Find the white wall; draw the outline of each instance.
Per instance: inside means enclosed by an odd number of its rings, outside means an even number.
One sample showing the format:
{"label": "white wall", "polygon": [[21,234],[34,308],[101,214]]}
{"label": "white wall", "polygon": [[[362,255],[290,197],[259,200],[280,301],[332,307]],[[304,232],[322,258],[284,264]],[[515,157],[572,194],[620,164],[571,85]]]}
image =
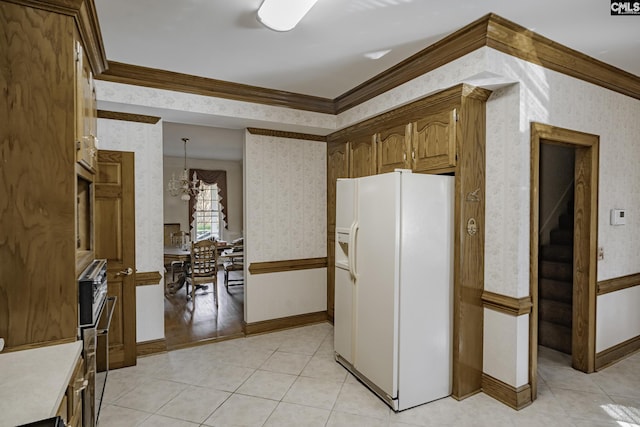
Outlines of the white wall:
{"label": "white wall", "polygon": [[[247,132],[245,138],[245,265],[257,262],[323,257],[327,256],[326,237],[326,145],[321,142],[252,135]],[[252,275],[245,271],[245,319],[247,323],[326,310],[326,268],[287,272]]]}
{"label": "white wall", "polygon": [[[598,281],[640,272],[640,258],[634,255],[640,252],[640,185],[640,169],[636,165],[640,159],[640,119],[640,101],[613,92],[518,59],[484,46],[467,55],[389,91],[337,116],[332,116],[99,81],[99,98],[113,103],[156,107],[161,111],[181,111],[245,119],[249,124],[259,120],[263,127],[282,128],[312,133],[328,133],[461,82],[490,87],[494,92],[487,103],[485,287],[489,291],[518,298],[529,295],[530,122],[534,121],[600,135],[600,147],[598,245],[604,247],[605,259],[598,263]],[[521,367],[528,356],[528,340],[524,338],[523,318],[494,316],[485,323],[485,371],[514,387],[522,386]],[[300,243],[289,235],[289,223],[269,213],[280,213],[284,209],[266,210],[259,218],[245,217],[245,234],[248,238],[249,261],[262,261],[287,258],[292,252],[298,257],[310,257],[309,253],[326,253],[326,248],[320,251],[320,238],[316,250],[291,251],[290,243],[299,248]],[[250,213],[255,205],[271,209],[280,193],[273,191],[274,179],[256,186],[248,175],[283,178],[276,169],[253,173],[253,166],[272,168],[281,147],[286,147],[291,141],[246,135],[245,208]],[[598,322],[612,322],[598,328],[596,348],[602,349],[625,336],[638,336],[636,314],[620,302],[622,296],[631,307],[640,307],[640,292],[629,290],[598,298]],[[251,306],[265,296],[269,306],[287,292],[283,289],[276,292],[268,283],[261,289],[259,276],[248,276],[246,321],[252,322],[289,314],[279,311],[253,311]],[[608,225],[609,210],[613,208],[627,208],[627,225],[616,227]],[[500,342],[503,328],[514,333],[502,355],[489,353],[490,344]],[[602,335],[610,328],[621,332],[611,342]],[[259,141],[267,143],[264,153],[257,149]],[[315,308],[310,305],[303,309],[312,312]]]}
{"label": "white wall", "polygon": [[[227,174],[227,193],[226,218],[228,229],[222,229],[222,240],[230,241],[242,235],[243,219],[242,162],[238,161],[195,159],[187,159],[187,167],[196,169],[225,170]],[[181,230],[189,231],[189,204],[178,197],[171,197],[165,190],[164,205],[164,223],[181,223]],[[184,165],[184,159],[175,157],[163,157],[164,181],[163,189],[166,189],[173,174],[177,176],[182,172]]]}
{"label": "white wall", "polygon": [[[99,149],[135,152],[135,196],[136,270],[142,272],[151,272],[156,271],[164,275],[163,258],[163,223],[162,208],[163,190],[162,167],[162,122],[154,125],[116,120],[98,119],[98,127]],[[162,278],[160,284],[136,287],[136,325],[137,343],[164,338],[164,282]]]}
{"label": "white wall", "polygon": [[[640,145],[636,142],[640,131],[640,101],[546,69],[487,48],[489,71],[505,73],[505,77],[521,81],[518,85],[497,92],[498,104],[494,105],[492,95],[487,106],[487,159],[491,159],[487,166],[487,197],[485,251],[485,289],[510,296],[519,297],[529,295],[530,140],[530,123],[534,121],[594,134],[600,136],[598,209],[598,246],[604,247],[605,259],[597,264],[598,281],[640,272],[640,258],[634,256],[640,249],[640,225],[637,219],[640,212],[640,170],[636,165],[640,157]],[[636,311],[640,304],[640,292],[629,290],[598,297],[596,320],[597,318],[596,350],[600,351],[631,337],[640,335],[640,327]],[[513,364],[509,357],[498,357],[484,360],[501,381],[512,377]],[[628,208],[627,225],[619,227],[609,226],[609,210],[615,207]],[[486,322],[484,331],[485,339],[493,342],[500,339],[501,330]],[[526,340],[515,339],[510,345],[521,346],[514,353],[524,359],[528,353]],[[508,124],[517,124],[517,128],[505,134]],[[508,383],[517,387],[522,383]]]}

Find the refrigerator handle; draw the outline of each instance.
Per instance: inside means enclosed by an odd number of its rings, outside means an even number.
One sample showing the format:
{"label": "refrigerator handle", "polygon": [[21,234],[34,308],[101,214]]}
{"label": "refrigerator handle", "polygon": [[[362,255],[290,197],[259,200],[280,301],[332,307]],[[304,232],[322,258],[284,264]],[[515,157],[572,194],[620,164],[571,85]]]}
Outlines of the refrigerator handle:
{"label": "refrigerator handle", "polygon": [[348,254],[348,259],[349,271],[354,280],[357,279],[357,274],[355,262],[356,258],[357,248],[357,234],[359,227],[358,223],[354,222],[351,226],[350,235],[349,249]]}

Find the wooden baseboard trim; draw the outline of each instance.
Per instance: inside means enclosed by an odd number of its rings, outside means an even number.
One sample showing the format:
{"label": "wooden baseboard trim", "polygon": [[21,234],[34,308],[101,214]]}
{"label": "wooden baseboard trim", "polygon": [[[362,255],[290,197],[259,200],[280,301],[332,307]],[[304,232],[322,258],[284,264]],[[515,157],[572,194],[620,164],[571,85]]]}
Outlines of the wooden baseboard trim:
{"label": "wooden baseboard trim", "polygon": [[328,265],[327,257],[321,257],[317,258],[311,258],[287,260],[267,262],[255,262],[250,264],[249,271],[252,274],[260,274],[280,272],[309,269],[326,268]]}
{"label": "wooden baseboard trim", "polygon": [[136,272],[136,276],[135,281],[136,287],[138,286],[155,285],[159,284],[162,277],[160,273],[156,271],[150,272]]}
{"label": "wooden baseboard trim", "polygon": [[640,285],[640,273],[635,273],[637,274],[633,274],[597,282],[597,295],[599,296],[604,294],[621,290]]}
{"label": "wooden baseboard trim", "polygon": [[188,348],[211,344],[224,341],[241,338],[244,338],[245,336],[244,332],[233,333],[235,334],[202,339],[197,341],[179,344],[171,346],[167,346],[168,351],[178,350]]}
{"label": "wooden baseboard trim", "polygon": [[595,369],[600,370],[617,362],[640,350],[640,335],[639,335],[600,352],[596,353],[595,362]]}
{"label": "wooden baseboard trim", "polygon": [[136,351],[137,357],[145,356],[153,354],[162,353],[167,352],[167,347],[166,340],[164,338],[160,339],[147,341],[136,343]]}
{"label": "wooden baseboard trim", "polygon": [[483,307],[514,316],[519,316],[531,313],[532,303],[530,296],[520,298],[516,298],[491,292],[486,290],[482,292],[482,297]]}
{"label": "wooden baseboard trim", "polygon": [[514,409],[519,410],[531,404],[531,390],[530,383],[517,388],[507,384],[487,374],[483,373],[482,376],[482,391],[488,395]]}
{"label": "wooden baseboard trim", "polygon": [[310,313],[263,321],[250,323],[245,323],[244,326],[246,335],[258,334],[308,325],[327,321],[327,311],[322,311],[320,312]]}

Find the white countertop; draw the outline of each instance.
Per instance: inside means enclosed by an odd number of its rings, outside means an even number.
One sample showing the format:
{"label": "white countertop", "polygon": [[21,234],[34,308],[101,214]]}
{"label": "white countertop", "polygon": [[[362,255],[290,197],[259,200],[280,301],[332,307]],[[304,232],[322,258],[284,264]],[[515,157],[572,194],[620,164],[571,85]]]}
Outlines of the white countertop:
{"label": "white countertop", "polygon": [[82,345],[81,340],[72,343],[62,344],[0,354],[0,427],[12,427],[48,418],[55,416],[81,353]]}

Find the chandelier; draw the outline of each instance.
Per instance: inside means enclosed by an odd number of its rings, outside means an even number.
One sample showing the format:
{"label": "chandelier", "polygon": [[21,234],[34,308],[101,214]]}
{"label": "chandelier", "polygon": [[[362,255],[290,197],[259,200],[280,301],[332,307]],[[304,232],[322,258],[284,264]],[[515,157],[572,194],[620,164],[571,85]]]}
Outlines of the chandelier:
{"label": "chandelier", "polygon": [[180,196],[180,199],[184,201],[189,201],[192,196],[197,196],[200,190],[201,180],[198,180],[195,171],[192,180],[189,180],[188,171],[186,163],[187,154],[186,153],[186,145],[190,138],[182,138],[184,145],[184,168],[180,176],[177,179],[174,172],[168,184],[168,191],[171,196]]}

